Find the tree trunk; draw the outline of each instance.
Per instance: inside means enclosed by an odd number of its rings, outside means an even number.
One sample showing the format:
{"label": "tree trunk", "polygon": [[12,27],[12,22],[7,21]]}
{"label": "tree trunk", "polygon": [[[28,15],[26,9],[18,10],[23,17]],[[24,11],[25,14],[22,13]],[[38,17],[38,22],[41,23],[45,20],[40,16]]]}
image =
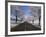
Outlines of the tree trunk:
{"label": "tree trunk", "polygon": [[17,9],[16,11],[16,24],[17,22]]}
{"label": "tree trunk", "polygon": [[39,27],[40,25],[40,21],[41,17],[39,15]]}

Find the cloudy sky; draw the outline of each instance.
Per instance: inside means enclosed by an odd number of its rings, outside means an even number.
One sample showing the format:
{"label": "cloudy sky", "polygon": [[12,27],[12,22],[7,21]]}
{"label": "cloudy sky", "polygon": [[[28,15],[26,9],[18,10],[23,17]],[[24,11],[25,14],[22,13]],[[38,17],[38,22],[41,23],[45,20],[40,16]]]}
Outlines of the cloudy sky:
{"label": "cloudy sky", "polygon": [[27,16],[31,16],[32,14],[31,13],[31,9],[30,11],[29,6],[21,6],[21,8],[23,11],[26,17]]}
{"label": "cloudy sky", "polygon": [[[24,18],[29,18],[29,17],[33,16],[33,15],[37,17],[41,13],[37,11],[40,9],[40,7],[36,7],[36,6],[18,6],[18,5],[11,5],[11,15],[15,17],[16,16],[16,9],[18,9],[17,13],[18,12],[18,17],[21,14],[21,15],[23,14],[24,15]],[[20,11],[20,12],[19,12]],[[22,13],[22,14],[21,13]],[[38,13],[39,13],[39,14]]]}
{"label": "cloudy sky", "polygon": [[[31,13],[31,9],[30,11],[29,6],[20,6],[22,11],[23,11],[24,15],[27,16],[31,16],[32,14]],[[16,10],[15,6],[12,6],[11,8],[11,12],[15,17],[16,13],[15,8]],[[19,8],[18,7],[18,9],[19,9]]]}

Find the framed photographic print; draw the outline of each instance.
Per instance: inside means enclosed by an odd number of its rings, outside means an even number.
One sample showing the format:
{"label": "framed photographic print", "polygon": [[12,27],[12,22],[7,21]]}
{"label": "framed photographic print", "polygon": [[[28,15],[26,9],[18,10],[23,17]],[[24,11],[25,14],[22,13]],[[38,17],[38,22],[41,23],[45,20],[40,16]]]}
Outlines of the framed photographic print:
{"label": "framed photographic print", "polygon": [[45,4],[41,2],[30,2],[18,1],[7,1],[6,4],[6,30],[5,28],[6,32],[6,35],[31,35],[44,34],[45,32],[45,27],[44,29],[45,25],[45,16],[44,18],[45,14],[45,10],[44,12],[45,9],[44,8]]}

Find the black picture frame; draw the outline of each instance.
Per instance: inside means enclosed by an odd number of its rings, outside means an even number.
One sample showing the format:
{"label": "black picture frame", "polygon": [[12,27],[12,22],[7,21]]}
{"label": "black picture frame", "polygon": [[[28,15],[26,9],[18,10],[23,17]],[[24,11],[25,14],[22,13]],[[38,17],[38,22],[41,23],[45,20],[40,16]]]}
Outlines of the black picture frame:
{"label": "black picture frame", "polygon": [[[38,35],[45,34],[45,3],[43,2],[32,2],[20,1],[5,1],[5,36],[19,36],[30,35]],[[8,35],[8,2],[12,2],[21,3],[26,3],[37,4],[43,4],[43,9],[44,15],[43,13],[44,19],[43,17],[44,22],[43,20],[44,25],[43,28],[44,29],[43,33],[39,33],[31,34],[25,34],[13,35]]]}

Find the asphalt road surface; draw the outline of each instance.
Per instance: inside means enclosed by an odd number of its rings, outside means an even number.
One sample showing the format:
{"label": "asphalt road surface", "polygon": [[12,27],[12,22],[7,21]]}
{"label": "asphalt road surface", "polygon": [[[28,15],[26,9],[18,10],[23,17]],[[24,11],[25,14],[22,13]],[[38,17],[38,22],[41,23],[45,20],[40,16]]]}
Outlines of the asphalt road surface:
{"label": "asphalt road surface", "polygon": [[11,31],[27,31],[38,30],[42,30],[40,28],[33,26],[33,25],[26,22],[20,24],[19,25],[12,28],[11,27]]}

